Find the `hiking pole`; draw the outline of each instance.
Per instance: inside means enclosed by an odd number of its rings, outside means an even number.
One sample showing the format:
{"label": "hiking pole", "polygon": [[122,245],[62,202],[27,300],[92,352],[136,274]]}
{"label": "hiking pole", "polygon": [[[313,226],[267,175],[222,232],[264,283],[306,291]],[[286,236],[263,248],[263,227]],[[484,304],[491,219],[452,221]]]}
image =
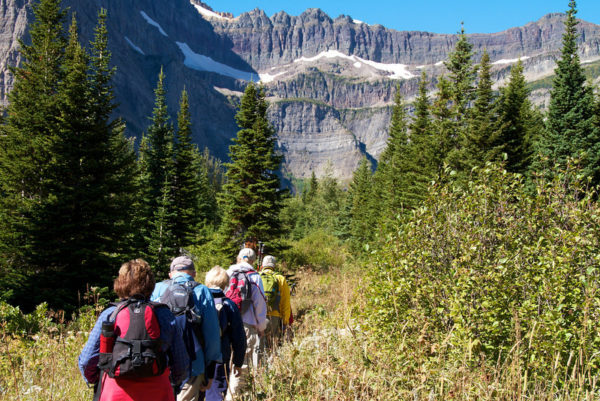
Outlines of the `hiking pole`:
{"label": "hiking pole", "polygon": [[258,244],[258,268],[262,267],[263,254],[264,248],[264,243],[261,241],[259,241]]}

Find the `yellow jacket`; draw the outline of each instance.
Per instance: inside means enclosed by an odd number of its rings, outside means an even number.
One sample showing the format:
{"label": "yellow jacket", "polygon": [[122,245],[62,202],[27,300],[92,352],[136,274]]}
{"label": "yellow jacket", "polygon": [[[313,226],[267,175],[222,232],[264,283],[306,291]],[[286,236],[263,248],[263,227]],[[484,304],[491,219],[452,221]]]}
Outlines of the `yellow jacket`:
{"label": "yellow jacket", "polygon": [[288,325],[291,313],[290,290],[286,280],[284,276],[280,274],[275,272],[269,267],[265,267],[261,270],[260,274],[274,274],[278,284],[280,295],[280,299],[279,310],[274,310],[267,313],[268,316],[273,316],[280,317],[284,325]]}

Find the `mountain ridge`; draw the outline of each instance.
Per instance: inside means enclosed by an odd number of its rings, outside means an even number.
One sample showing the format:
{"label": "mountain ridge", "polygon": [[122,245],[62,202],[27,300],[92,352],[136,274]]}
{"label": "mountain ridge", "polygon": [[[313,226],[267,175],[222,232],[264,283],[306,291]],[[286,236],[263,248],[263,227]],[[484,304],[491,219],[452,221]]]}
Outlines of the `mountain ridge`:
{"label": "mountain ridge", "polygon": [[[92,38],[98,8],[108,9],[109,42],[116,68],[115,90],[119,106],[116,113],[126,120],[129,134],[138,138],[147,126],[153,105],[153,91],[160,68],[165,69],[168,107],[174,122],[181,90],[185,87],[190,95],[194,141],[223,159],[227,158],[228,144],[237,131],[234,118],[239,97],[248,80],[263,82],[270,100],[269,117],[277,131],[279,148],[284,156],[284,174],[300,178],[309,177],[313,170],[319,177],[331,169],[335,178],[349,179],[363,156],[376,161],[385,146],[392,102],[398,88],[409,103],[416,93],[421,70],[426,72],[431,80],[430,90],[434,90],[437,77],[445,72],[444,61],[456,42],[457,35],[415,31],[398,31],[379,25],[368,25],[345,15],[333,19],[320,9],[309,9],[295,17],[281,11],[269,17],[260,8],[236,16],[216,11],[198,0],[98,0],[92,3],[75,0],[64,0],[62,4],[78,14],[81,39],[87,42]],[[493,63],[492,73],[497,85],[502,84],[516,60],[522,58],[528,82],[551,76],[560,50],[564,14],[551,13],[525,25],[490,34],[468,34],[477,61],[484,48],[488,50]],[[0,98],[5,103],[7,93],[12,86],[12,77],[6,66],[18,64],[17,38],[26,38],[25,26],[32,18],[30,8],[33,0],[5,0],[6,7],[0,9],[0,44]],[[581,20],[579,44],[582,60],[591,62],[600,59],[600,26]],[[531,99],[542,106],[547,100],[548,89],[544,87],[535,89]]]}

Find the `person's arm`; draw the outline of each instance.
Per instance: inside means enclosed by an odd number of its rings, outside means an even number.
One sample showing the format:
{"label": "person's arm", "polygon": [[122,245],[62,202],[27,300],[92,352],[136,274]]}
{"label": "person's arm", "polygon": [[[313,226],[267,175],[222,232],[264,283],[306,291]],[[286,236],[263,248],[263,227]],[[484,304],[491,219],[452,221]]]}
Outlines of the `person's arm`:
{"label": "person's arm", "polygon": [[233,365],[239,368],[243,366],[247,345],[246,334],[243,325],[241,314],[234,302],[227,302],[228,321],[230,322],[230,336],[232,351],[233,352],[232,359]]}
{"label": "person's arm", "polygon": [[100,343],[100,338],[102,322],[106,321],[115,308],[111,307],[103,311],[97,320],[89,336],[87,341],[78,358],[78,363],[80,371],[87,384],[94,384],[98,382],[100,375],[100,371],[98,366]]}
{"label": "person's arm", "polygon": [[160,338],[166,345],[165,352],[168,348],[169,358],[169,365],[171,372],[171,380],[174,385],[178,385],[189,376],[190,361],[183,339],[183,334],[181,328],[176,324],[175,317],[168,308],[164,307],[154,309],[159,323],[160,329]]}
{"label": "person's arm", "polygon": [[290,290],[286,279],[280,274],[280,302],[279,309],[281,319],[283,324],[287,326],[289,322],[291,311],[291,301]]}
{"label": "person's arm", "polygon": [[257,329],[261,334],[266,329],[267,325],[267,311],[266,298],[264,292],[262,280],[259,274],[255,272],[250,279],[255,283],[252,289],[251,297],[254,308],[254,312],[257,323]]}

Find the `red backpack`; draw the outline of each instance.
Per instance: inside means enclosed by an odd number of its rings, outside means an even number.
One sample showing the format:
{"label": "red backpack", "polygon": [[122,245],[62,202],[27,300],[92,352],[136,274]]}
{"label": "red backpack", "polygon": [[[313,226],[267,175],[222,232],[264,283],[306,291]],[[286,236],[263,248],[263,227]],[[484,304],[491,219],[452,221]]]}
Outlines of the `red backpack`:
{"label": "red backpack", "polygon": [[132,298],[113,305],[116,309],[102,326],[101,343],[98,367],[113,378],[136,378],[156,376],[160,375],[165,371],[167,364],[167,357],[161,346],[160,333],[160,327],[155,313],[155,309],[166,305],[139,299]]}
{"label": "red backpack", "polygon": [[252,282],[249,278],[249,274],[256,273],[255,271],[251,270],[245,271],[236,271],[231,275],[229,287],[225,295],[233,301],[239,308],[242,314],[250,307],[252,302],[251,295],[252,290],[251,289]]}

